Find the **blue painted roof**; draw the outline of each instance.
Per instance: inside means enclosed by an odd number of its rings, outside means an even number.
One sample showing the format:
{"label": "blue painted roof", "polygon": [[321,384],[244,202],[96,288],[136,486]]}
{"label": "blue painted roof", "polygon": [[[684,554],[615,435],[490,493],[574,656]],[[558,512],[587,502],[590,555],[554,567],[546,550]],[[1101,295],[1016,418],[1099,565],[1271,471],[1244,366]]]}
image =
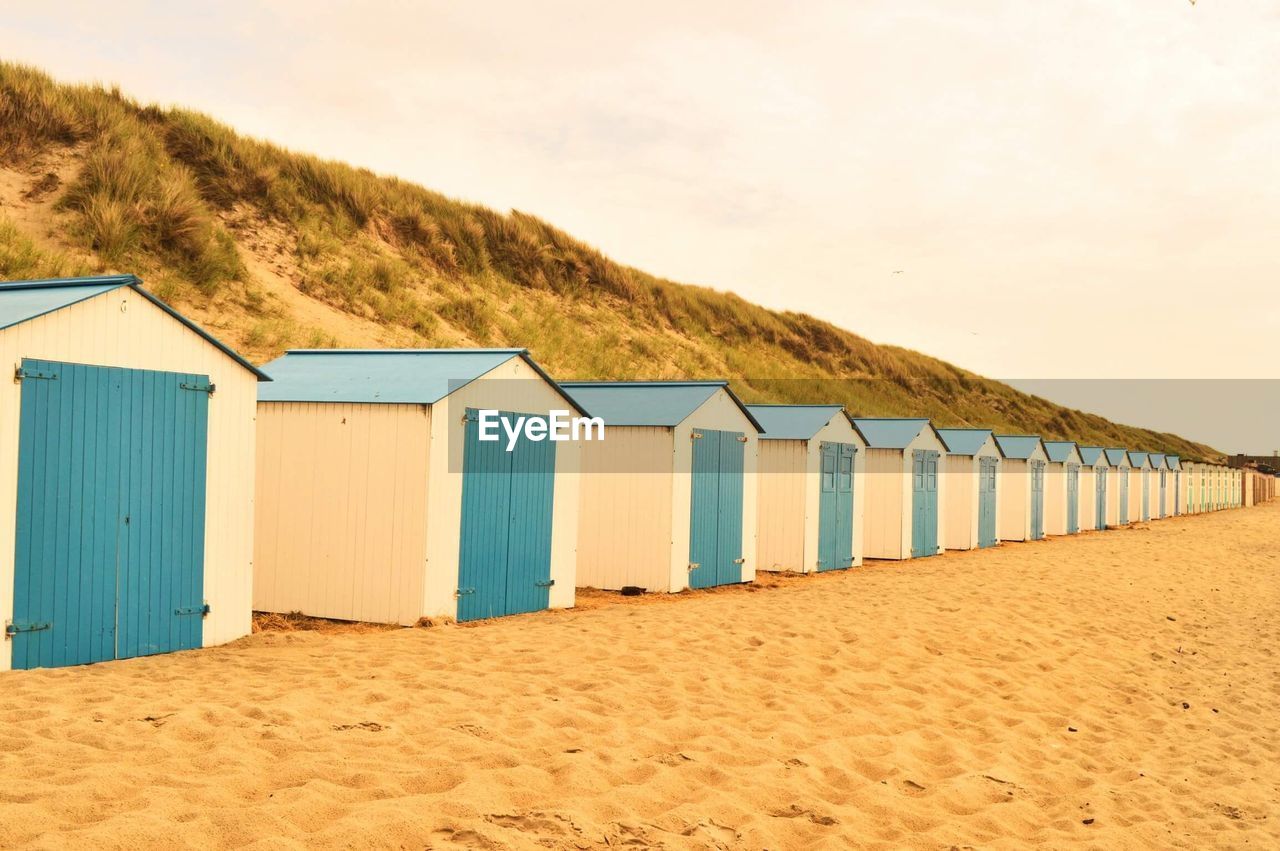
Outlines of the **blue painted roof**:
{"label": "blue painted roof", "polygon": [[596,416],[601,417],[607,426],[676,427],[718,391],[725,391],[757,430],[763,433],[764,427],[732,391],[726,381],[565,381],[560,385]]}
{"label": "blue painted roof", "polygon": [[1040,437],[1036,435],[994,435],[997,443],[1008,458],[1016,460],[1028,460],[1037,448],[1042,445]]}
{"label": "blue painted roof", "polygon": [[809,440],[830,423],[834,417],[843,417],[844,408],[840,405],[808,405],[763,404],[746,406],[748,410],[764,429],[763,439],[793,440]]}
{"label": "blue painted roof", "polygon": [[949,454],[965,456],[972,456],[977,454],[987,442],[993,432],[989,429],[965,428],[941,428],[936,430],[947,448]]}
{"label": "blue painted roof", "polygon": [[1158,453],[1151,453],[1149,457],[1153,468],[1156,469],[1160,469],[1165,467],[1165,455]]}
{"label": "blue painted roof", "polygon": [[268,402],[369,403],[392,404],[433,404],[504,363],[518,357],[523,359],[580,411],[586,412],[536,365],[525,349],[325,349],[321,350],[293,350],[263,366],[274,382],[260,391],[258,400]]}
{"label": "blue painted roof", "polygon": [[1076,443],[1071,441],[1045,441],[1044,444],[1049,461],[1056,463],[1066,463],[1071,457],[1074,450],[1077,454],[1080,451]]}
{"label": "blue painted roof", "polygon": [[1129,456],[1132,467],[1140,467],[1150,459],[1147,452],[1129,451]]}
{"label": "blue painted roof", "polygon": [[853,418],[854,424],[865,438],[869,448],[904,449],[926,429],[932,428],[929,420],[921,418]]}
{"label": "blue painted roof", "polygon": [[1118,448],[1109,448],[1105,450],[1108,462],[1112,466],[1119,466],[1124,462],[1128,462],[1128,454],[1126,450]]}
{"label": "blue painted roof", "polygon": [[1172,470],[1180,469],[1180,456],[1176,455],[1166,455],[1165,459],[1167,466]]}
{"label": "blue painted roof", "polygon": [[[1080,451],[1083,462],[1089,466],[1096,466],[1100,458],[1102,457],[1105,450],[1101,447],[1093,446],[1081,446]],[[1109,461],[1104,461],[1109,464]]]}
{"label": "blue painted roof", "polygon": [[131,274],[57,279],[0,282],[0,331],[123,287],[129,287],[223,352],[263,381],[270,381],[268,377],[234,351],[196,324],[144,289],[139,278]]}

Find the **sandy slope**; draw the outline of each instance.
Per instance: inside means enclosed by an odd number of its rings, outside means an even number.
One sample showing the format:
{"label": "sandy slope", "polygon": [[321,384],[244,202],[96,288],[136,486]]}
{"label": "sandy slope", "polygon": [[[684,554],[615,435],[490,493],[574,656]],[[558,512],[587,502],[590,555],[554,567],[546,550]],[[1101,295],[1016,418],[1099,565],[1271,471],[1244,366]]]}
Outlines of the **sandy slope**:
{"label": "sandy slope", "polygon": [[648,846],[745,848],[1018,846],[1086,843],[1096,847],[1280,847],[1280,680],[1275,655],[1280,635],[1280,505],[919,562],[653,602],[591,596],[584,610],[530,616],[476,626],[357,634],[268,633],[219,649],[77,669],[0,674],[0,846],[197,846],[362,845],[451,848]]}

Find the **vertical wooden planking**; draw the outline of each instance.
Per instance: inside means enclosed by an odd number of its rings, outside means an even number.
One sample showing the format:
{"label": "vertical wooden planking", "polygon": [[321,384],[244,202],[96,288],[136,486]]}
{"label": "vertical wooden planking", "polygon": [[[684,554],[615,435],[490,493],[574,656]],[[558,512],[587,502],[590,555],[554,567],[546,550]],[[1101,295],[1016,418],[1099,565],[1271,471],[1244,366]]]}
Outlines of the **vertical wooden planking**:
{"label": "vertical wooden planking", "polygon": [[743,546],[744,512],[744,463],[745,435],[739,432],[721,431],[719,442],[719,471],[717,483],[717,567],[716,584],[732,584],[744,581],[743,573],[745,561]]}

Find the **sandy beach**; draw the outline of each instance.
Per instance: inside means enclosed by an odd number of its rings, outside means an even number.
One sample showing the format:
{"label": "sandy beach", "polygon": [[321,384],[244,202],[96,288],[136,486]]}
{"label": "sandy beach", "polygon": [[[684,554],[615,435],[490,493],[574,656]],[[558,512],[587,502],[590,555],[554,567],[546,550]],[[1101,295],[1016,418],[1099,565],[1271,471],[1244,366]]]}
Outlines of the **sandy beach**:
{"label": "sandy beach", "polygon": [[1280,582],[1280,504],[898,565],[877,564],[843,574],[763,580],[761,586],[640,600],[586,593],[577,611],[542,613],[475,625],[381,631],[264,632],[222,648],[80,668],[0,674],[0,847],[104,847],[704,848],[919,847],[1280,847]]}

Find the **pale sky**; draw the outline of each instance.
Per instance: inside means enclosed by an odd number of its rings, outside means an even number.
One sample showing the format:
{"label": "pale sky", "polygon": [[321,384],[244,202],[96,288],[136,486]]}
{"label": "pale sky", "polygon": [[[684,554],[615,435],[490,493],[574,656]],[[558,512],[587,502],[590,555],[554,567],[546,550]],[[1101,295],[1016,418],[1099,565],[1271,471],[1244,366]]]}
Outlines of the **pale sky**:
{"label": "pale sky", "polygon": [[334,2],[218,3],[199,13],[171,3],[29,3],[0,17],[0,57],[39,65],[61,79],[113,81],[138,99],[195,107],[255,136],[410,179],[459,198],[532,212],[629,264],[671,279],[729,290],[769,306],[810,312],[879,342],[906,345],[996,378],[1280,378],[1280,259],[1280,3],[1249,0],[930,2],[560,2],[416,3]]}

